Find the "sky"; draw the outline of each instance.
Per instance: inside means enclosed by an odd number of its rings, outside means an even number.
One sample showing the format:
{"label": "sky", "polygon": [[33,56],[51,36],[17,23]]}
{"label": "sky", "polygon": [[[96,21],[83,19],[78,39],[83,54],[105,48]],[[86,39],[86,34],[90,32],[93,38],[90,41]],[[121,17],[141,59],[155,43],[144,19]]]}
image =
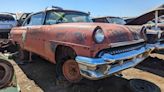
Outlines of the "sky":
{"label": "sky", "polygon": [[138,16],[149,11],[154,8],[160,6],[158,5],[164,4],[164,0],[3,0],[3,1],[1,0],[0,7],[0,12],[13,12],[11,13],[20,12],[35,12],[43,10],[47,7],[54,6],[58,6],[64,8],[62,9],[80,10],[78,11],[90,12],[92,17],[105,16],[110,16],[129,17],[133,17]]}

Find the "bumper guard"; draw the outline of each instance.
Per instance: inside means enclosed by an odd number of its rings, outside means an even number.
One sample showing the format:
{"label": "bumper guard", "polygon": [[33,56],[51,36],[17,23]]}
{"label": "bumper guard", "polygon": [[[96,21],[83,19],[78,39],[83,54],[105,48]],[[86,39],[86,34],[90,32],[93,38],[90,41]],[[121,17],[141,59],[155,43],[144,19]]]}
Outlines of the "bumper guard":
{"label": "bumper guard", "polygon": [[77,56],[76,58],[76,62],[78,63],[80,70],[81,75],[89,79],[94,80],[100,79],[111,75],[117,73],[121,71],[135,66],[141,62],[148,57],[150,53],[154,48],[155,47],[147,46],[136,50],[134,50],[127,52],[114,55],[109,54],[107,53],[102,56],[99,58],[90,58],[81,56]]}

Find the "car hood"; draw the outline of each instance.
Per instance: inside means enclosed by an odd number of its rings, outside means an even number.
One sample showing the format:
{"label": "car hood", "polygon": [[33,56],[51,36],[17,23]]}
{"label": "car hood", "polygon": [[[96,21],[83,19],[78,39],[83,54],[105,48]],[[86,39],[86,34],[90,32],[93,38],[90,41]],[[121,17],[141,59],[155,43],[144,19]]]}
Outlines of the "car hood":
{"label": "car hood", "polygon": [[[68,42],[79,44],[90,46],[91,45],[96,44],[94,40],[93,41],[93,36],[94,32],[97,28],[101,28],[103,31],[105,36],[105,40],[100,44],[109,44],[123,42],[127,43],[133,41],[139,40],[142,39],[139,33],[140,28],[136,28],[128,26],[120,25],[116,24],[102,23],[61,23],[56,25],[56,24],[51,26],[52,28],[49,26],[46,27],[52,29],[56,32],[55,33],[52,37],[57,37],[55,38],[51,38],[58,40]],[[65,36],[61,36],[62,33]],[[61,35],[56,35],[59,34]],[[51,33],[50,35],[52,35]],[[57,36],[54,36],[55,35]]]}
{"label": "car hood", "polygon": [[141,32],[142,27],[140,26],[129,26],[125,25],[127,26],[124,25],[110,24],[110,28],[113,28],[106,31],[110,32],[109,33],[109,37],[113,40],[111,40],[111,43],[120,42],[128,41],[129,43],[131,41],[143,39],[141,36],[140,32]]}
{"label": "car hood", "polygon": [[93,31],[98,27],[102,28],[102,29],[104,32],[106,39],[104,42],[104,43],[108,42],[106,43],[115,43],[119,42],[132,41],[141,39],[140,33],[139,33],[141,29],[141,27],[127,26],[115,24],[103,23],[64,23],[57,26],[62,26],[62,28],[66,27],[66,25],[68,30],[68,27],[75,28],[79,30],[83,30],[83,32],[86,32],[86,30],[94,32]]}

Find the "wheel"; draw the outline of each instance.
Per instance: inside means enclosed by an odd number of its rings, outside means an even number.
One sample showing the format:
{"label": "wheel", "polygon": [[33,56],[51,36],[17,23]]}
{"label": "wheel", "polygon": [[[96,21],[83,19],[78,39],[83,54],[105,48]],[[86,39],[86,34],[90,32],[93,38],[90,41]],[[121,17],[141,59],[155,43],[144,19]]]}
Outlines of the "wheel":
{"label": "wheel", "polygon": [[131,79],[129,82],[129,86],[131,91],[134,92],[160,92],[159,86],[158,88],[155,84],[154,84],[150,82],[144,80],[138,79]]}
{"label": "wheel", "polygon": [[57,83],[61,84],[62,83],[75,83],[81,80],[82,77],[81,77],[79,68],[77,62],[75,61],[76,53],[72,48],[64,46],[59,46],[56,48],[55,57],[56,62],[57,60],[55,69],[56,73]]}
{"label": "wheel", "polygon": [[80,81],[82,77],[81,76],[79,67],[76,61],[72,59],[65,61],[62,67],[62,71],[64,76],[68,81],[72,82],[76,82]]}
{"label": "wheel", "polygon": [[56,70],[58,71],[56,71],[58,76],[57,76],[60,81],[66,81],[66,80],[70,82],[71,83],[75,83],[79,82],[82,78],[81,73],[80,75],[80,71],[78,65],[76,61],[72,59],[69,59],[63,62],[58,63],[57,66]]}
{"label": "wheel", "polygon": [[[14,74],[13,67],[12,67],[7,64],[3,62],[0,62],[0,88],[2,88],[6,86],[11,83],[12,79]],[[4,61],[4,60],[0,60],[0,61]],[[5,62],[6,62],[7,61],[5,61]]]}

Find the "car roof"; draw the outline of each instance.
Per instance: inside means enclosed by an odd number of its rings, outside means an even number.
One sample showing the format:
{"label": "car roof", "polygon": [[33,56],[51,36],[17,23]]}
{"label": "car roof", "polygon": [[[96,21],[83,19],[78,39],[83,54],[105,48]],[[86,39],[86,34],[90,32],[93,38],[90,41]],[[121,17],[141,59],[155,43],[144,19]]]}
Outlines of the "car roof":
{"label": "car roof", "polygon": [[5,12],[0,12],[0,14],[11,15],[17,15],[15,13]]}
{"label": "car roof", "polygon": [[89,14],[81,11],[73,10],[68,10],[62,9],[58,9],[50,8],[52,9],[47,9],[37,12],[30,14],[32,15],[43,12],[53,11],[60,12],[75,12],[84,14],[89,15]]}

